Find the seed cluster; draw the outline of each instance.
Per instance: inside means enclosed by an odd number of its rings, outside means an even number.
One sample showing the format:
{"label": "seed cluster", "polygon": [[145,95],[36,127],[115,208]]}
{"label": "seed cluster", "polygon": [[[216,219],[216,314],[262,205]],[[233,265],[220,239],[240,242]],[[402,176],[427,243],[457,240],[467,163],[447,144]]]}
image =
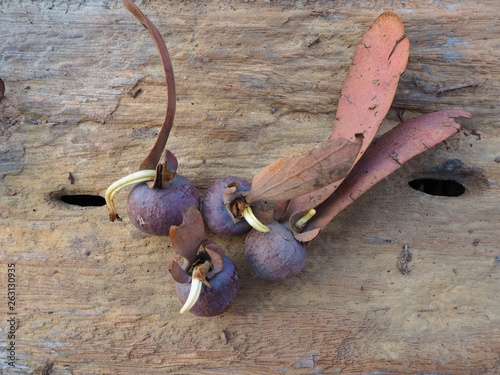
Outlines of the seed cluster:
{"label": "seed cluster", "polygon": [[[441,142],[459,131],[461,126],[454,119],[460,117],[472,118],[471,114],[463,110],[446,110],[424,115],[400,124],[374,141],[375,136],[392,103],[400,76],[405,70],[409,54],[409,42],[400,19],[395,13],[387,12],[379,16],[364,36],[357,48],[339,101],[335,127],[330,138],[304,155],[276,160],[256,174],[251,183],[238,177],[227,177],[215,182],[204,194],[202,208],[196,187],[184,177],[177,174],[177,158],[165,148],[175,114],[175,84],[172,66],[164,40],[154,25],[131,0],[123,0],[125,7],[146,27],[158,49],[164,68],[168,93],[166,116],[154,147],[140,166],[140,170],[113,183],[105,193],[111,220],[121,220],[114,209],[114,197],[119,190],[131,184],[135,185],[128,196],[127,209],[130,220],[138,229],[149,234],[170,236],[173,249],[183,260],[171,259],[169,270],[176,285],[176,291],[182,303],[181,313],[188,311],[200,316],[219,315],[231,307],[239,289],[239,276],[235,265],[224,253],[223,249],[205,236],[205,222],[215,234],[226,236],[247,235],[245,242],[245,255],[254,275],[272,281],[281,281],[296,275],[305,267],[306,247],[337,214],[378,182],[400,167],[409,159]],[[264,201],[274,203],[272,215],[265,212],[259,204]],[[164,152],[166,158],[162,164],[159,160]]]}

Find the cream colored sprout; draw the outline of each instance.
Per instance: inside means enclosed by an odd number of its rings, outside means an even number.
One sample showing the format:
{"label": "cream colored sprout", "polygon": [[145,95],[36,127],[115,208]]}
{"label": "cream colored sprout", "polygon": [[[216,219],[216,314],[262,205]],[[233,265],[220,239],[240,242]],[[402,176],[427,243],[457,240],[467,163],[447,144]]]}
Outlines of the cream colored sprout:
{"label": "cream colored sprout", "polygon": [[203,284],[199,279],[193,278],[191,282],[191,286],[189,294],[187,299],[182,307],[178,313],[183,314],[191,309],[196,303],[200,295]]}
{"label": "cream colored sprout", "polygon": [[110,216],[115,219],[117,216],[114,203],[114,198],[118,191],[129,185],[143,182],[152,181],[156,178],[156,170],[147,170],[140,170],[120,179],[109,186],[105,194],[105,198],[106,204],[110,212]]}
{"label": "cream colored sprout", "polygon": [[205,263],[194,267],[192,275],[191,285],[190,290],[188,297],[179,312],[183,314],[191,309],[195,305],[198,300],[201,293],[202,287],[204,283],[207,287],[211,287],[210,283],[206,279],[206,274],[208,263]]}
{"label": "cream colored sprout", "polygon": [[316,210],[314,209],[310,209],[309,211],[300,218],[298,219],[294,225],[296,230],[302,230],[309,220],[316,214]]}
{"label": "cream colored sprout", "polygon": [[262,232],[269,232],[269,228],[260,222],[255,216],[250,206],[248,206],[244,209],[243,214],[243,216],[248,223],[249,224],[256,230]]}

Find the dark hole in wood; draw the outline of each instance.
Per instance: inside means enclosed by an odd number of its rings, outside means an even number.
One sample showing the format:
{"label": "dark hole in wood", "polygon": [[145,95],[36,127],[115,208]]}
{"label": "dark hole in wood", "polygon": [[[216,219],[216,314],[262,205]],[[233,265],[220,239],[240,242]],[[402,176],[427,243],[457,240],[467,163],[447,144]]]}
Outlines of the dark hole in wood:
{"label": "dark hole in wood", "polygon": [[0,77],[0,101],[3,97],[5,92],[5,86],[3,81]]}
{"label": "dark hole in wood", "polygon": [[465,187],[457,181],[451,180],[444,180],[428,178],[424,178],[422,179],[416,179],[409,182],[409,186],[416,190],[423,192],[430,195],[452,197],[457,197],[465,193]]}
{"label": "dark hole in wood", "polygon": [[84,207],[91,207],[104,206],[106,203],[104,197],[97,195],[75,194],[77,195],[64,195],[60,197],[61,201],[68,204],[81,206]]}

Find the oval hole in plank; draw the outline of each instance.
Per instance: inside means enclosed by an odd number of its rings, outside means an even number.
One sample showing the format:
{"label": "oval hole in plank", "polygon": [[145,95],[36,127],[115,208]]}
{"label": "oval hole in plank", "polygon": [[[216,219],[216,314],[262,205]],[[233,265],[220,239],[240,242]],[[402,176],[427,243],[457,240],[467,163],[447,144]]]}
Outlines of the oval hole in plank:
{"label": "oval hole in plank", "polygon": [[80,206],[83,207],[97,207],[104,206],[106,203],[104,197],[98,195],[80,194],[76,194],[74,195],[62,195],[60,198],[61,201],[67,204]]}
{"label": "oval hole in plank", "polygon": [[437,196],[456,197],[460,196],[465,193],[465,187],[457,181],[453,180],[445,180],[430,178],[423,178],[419,179],[416,179],[409,182],[409,186],[414,189],[425,193],[431,195]]}

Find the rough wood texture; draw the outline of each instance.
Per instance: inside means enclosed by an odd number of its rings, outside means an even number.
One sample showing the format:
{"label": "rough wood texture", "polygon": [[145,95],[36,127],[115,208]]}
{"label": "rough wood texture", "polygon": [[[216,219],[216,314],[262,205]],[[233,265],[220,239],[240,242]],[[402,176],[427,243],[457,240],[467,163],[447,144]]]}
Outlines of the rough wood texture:
{"label": "rough wood texture", "polygon": [[[153,142],[164,115],[165,93],[161,65],[147,33],[118,1],[0,1],[0,75],[7,89],[0,103],[1,232],[0,237],[1,349],[0,374],[223,374],[227,373],[342,374],[384,373],[411,374],[500,374],[500,251],[498,247],[500,212],[499,52],[500,48],[499,1],[365,1],[295,1],[240,2],[148,1],[140,5],[167,39],[177,79],[178,111],[169,146],[179,159],[181,173],[192,180],[202,192],[215,180],[229,174],[251,179],[255,172],[277,157],[303,154],[330,134],[339,92],[357,42],[379,13],[389,10],[401,15],[411,44],[411,57],[383,131],[395,125],[399,114],[405,119],[428,111],[457,107],[476,114],[465,126],[469,129],[414,160],[347,209],[309,246],[307,268],[296,278],[283,283],[266,283],[252,277],[242,255],[243,238],[218,239],[241,271],[241,291],[232,310],[217,318],[206,319],[177,314],[180,307],[166,266],[172,255],[169,239],[142,235],[128,221],[109,223],[106,207],[82,208],[60,202],[62,194],[102,194],[110,183],[137,169]],[[7,365],[7,266],[16,262],[17,320],[15,369]],[[462,182],[468,191],[460,197],[431,196],[411,189],[407,182],[418,177],[444,177]],[[397,270],[406,243],[413,256],[407,276]],[[441,88],[483,78],[484,84],[436,94]],[[125,191],[117,196],[118,208],[125,214]]]}

